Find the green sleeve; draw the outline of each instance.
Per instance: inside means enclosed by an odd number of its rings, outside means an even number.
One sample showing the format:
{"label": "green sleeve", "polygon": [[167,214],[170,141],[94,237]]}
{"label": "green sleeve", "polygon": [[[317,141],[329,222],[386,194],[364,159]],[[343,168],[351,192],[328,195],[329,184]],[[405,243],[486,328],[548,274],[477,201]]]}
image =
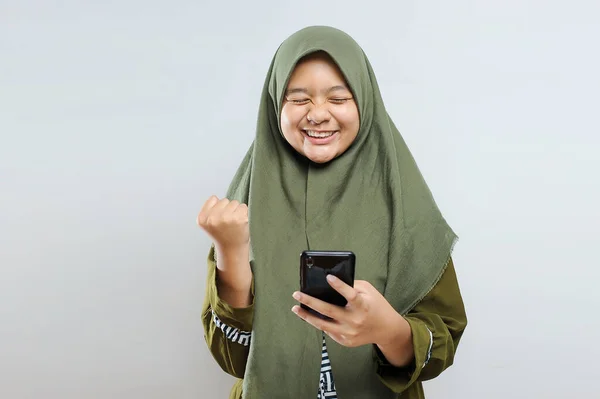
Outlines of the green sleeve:
{"label": "green sleeve", "polygon": [[254,304],[244,308],[233,308],[219,297],[217,290],[217,278],[214,246],[209,250],[206,290],[202,312],[202,320],[205,339],[210,352],[221,368],[227,373],[238,378],[243,378],[249,351],[249,345],[244,345],[227,338],[223,330],[219,328],[215,322],[214,315],[224,324],[247,334],[251,334]]}
{"label": "green sleeve", "polygon": [[424,381],[435,378],[452,365],[457,347],[467,324],[467,318],[454,267],[451,259],[441,279],[425,298],[420,302],[405,317],[411,327],[415,356],[412,363],[408,367],[398,368],[389,364],[381,352],[376,348],[375,350],[377,373],[384,384],[397,393],[403,392],[415,382]]}

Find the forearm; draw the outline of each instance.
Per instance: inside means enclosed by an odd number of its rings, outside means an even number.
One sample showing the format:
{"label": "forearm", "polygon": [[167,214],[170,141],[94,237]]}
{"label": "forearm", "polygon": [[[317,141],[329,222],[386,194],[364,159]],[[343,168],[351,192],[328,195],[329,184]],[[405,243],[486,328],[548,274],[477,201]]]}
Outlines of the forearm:
{"label": "forearm", "polygon": [[395,314],[387,325],[387,330],[381,343],[378,343],[377,346],[388,362],[395,367],[404,367],[410,364],[414,358],[414,351],[411,327],[404,317],[397,313]]}
{"label": "forearm", "polygon": [[249,262],[249,247],[245,246],[241,248],[216,248],[217,256],[217,288],[219,297],[231,306],[235,308],[243,308],[249,306],[252,302],[251,286],[252,284],[252,274]]}
{"label": "forearm", "polygon": [[243,378],[251,337],[253,314],[253,303],[246,307],[238,308],[233,307],[219,296],[217,285],[216,250],[213,246],[209,253],[207,261],[207,277],[205,294],[202,309],[202,321],[204,332],[204,336],[210,352],[222,369],[229,374],[238,378]]}

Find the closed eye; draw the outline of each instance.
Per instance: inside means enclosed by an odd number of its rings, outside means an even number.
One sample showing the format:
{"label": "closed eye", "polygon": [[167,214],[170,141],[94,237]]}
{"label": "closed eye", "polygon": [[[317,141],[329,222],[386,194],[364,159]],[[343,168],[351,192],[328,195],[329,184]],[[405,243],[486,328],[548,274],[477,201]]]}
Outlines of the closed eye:
{"label": "closed eye", "polygon": [[301,105],[306,104],[311,100],[307,99],[288,99],[287,101],[291,103]]}
{"label": "closed eye", "polygon": [[329,101],[335,104],[343,104],[348,101],[352,100],[352,98],[333,98],[329,100]]}

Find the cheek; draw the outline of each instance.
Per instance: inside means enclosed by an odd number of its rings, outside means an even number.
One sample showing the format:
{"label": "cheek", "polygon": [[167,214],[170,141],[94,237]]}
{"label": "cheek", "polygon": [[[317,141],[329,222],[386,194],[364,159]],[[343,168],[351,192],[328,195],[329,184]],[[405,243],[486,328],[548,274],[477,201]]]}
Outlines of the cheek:
{"label": "cheek", "polygon": [[297,127],[304,113],[302,107],[294,107],[286,105],[282,108],[281,120],[281,124],[291,127]]}
{"label": "cheek", "polygon": [[360,123],[358,112],[355,108],[349,108],[338,114],[337,118],[340,123],[348,133],[353,133],[353,135],[357,134],[359,129]]}
{"label": "cheek", "polygon": [[285,140],[297,150],[302,143],[301,138],[298,133],[298,126],[301,116],[298,116],[298,110],[289,108],[285,106],[282,110],[280,122],[280,128]]}
{"label": "cheek", "polygon": [[285,133],[288,128],[289,128],[290,124],[290,119],[288,113],[287,114],[284,110],[281,115],[280,124],[282,131]]}

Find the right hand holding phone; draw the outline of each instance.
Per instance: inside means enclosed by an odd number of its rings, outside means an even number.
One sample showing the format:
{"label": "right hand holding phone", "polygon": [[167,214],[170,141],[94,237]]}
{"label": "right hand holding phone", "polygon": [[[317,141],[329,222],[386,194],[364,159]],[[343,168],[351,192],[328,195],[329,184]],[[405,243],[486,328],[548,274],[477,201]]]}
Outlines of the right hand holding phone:
{"label": "right hand holding phone", "polygon": [[249,245],[249,228],[248,209],[247,205],[234,200],[231,201],[226,198],[220,199],[213,195],[206,201],[197,217],[197,223],[213,240],[219,252],[225,252],[242,250],[246,250]]}
{"label": "right hand holding phone", "polygon": [[370,282],[362,280],[356,280],[353,287],[348,285],[334,275],[328,275],[327,279],[328,283],[347,300],[348,304],[344,307],[337,306],[299,292],[293,294],[294,299],[323,315],[327,316],[330,320],[324,320],[312,314],[298,306],[293,306],[292,311],[305,321],[324,332],[341,345],[348,347],[356,347],[368,344],[374,344],[382,346],[393,346],[410,339],[410,327],[406,321]]}

